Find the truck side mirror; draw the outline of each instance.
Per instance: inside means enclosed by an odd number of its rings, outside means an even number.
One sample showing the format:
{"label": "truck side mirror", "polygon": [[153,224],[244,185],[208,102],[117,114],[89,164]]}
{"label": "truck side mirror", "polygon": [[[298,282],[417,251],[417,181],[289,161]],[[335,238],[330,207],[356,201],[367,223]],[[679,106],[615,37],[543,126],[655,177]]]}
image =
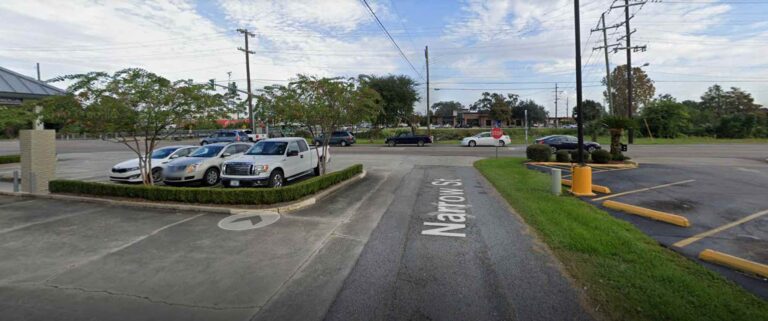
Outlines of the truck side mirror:
{"label": "truck side mirror", "polygon": [[287,154],[288,157],[298,156],[299,155],[299,151],[297,150],[289,150]]}

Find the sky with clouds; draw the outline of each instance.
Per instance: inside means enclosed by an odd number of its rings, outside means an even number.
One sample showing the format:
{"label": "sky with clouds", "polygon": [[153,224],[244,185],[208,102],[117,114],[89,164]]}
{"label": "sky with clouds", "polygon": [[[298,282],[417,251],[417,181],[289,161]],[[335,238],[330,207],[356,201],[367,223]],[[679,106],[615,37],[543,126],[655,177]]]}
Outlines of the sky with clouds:
{"label": "sky with clouds", "polygon": [[[560,106],[575,102],[574,23],[572,0],[367,0],[413,66],[402,57],[377,24],[361,0],[81,0],[61,1],[39,0],[0,0],[0,66],[33,76],[36,62],[41,64],[43,80],[67,74],[95,71],[114,71],[128,67],[142,67],[171,79],[192,79],[203,82],[213,78],[224,85],[229,78],[245,89],[245,55],[236,48],[244,46],[244,37],[235,30],[246,27],[257,35],[250,39],[252,84],[257,88],[274,83],[282,83],[299,73],[326,76],[356,76],[360,74],[406,74],[419,81],[421,96],[425,96],[425,73],[424,46],[429,46],[431,88],[431,101],[456,100],[469,105],[484,91],[514,93],[544,105],[554,115],[554,82],[562,89]],[[697,99],[711,84],[740,87],[752,93],[760,104],[768,105],[768,0],[665,0],[632,7],[633,45],[647,45],[647,51],[633,54],[633,65],[641,65],[656,82],[657,94],[668,93],[681,99]],[[610,8],[612,0],[581,0],[581,25],[584,97],[603,102],[600,80],[605,75],[604,54],[591,48],[602,44],[601,33],[591,33],[601,14]],[[623,9],[614,9],[606,13],[607,26],[623,21]],[[626,63],[624,52],[609,54],[611,65]],[[609,45],[624,34],[623,28],[609,31]],[[425,110],[423,99],[416,110]]]}

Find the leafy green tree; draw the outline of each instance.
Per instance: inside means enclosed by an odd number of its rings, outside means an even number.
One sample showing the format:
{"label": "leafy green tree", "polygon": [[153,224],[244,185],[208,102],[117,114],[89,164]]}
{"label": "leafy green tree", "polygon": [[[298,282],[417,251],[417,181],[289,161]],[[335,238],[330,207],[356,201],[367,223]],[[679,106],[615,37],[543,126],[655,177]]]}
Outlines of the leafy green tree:
{"label": "leafy green tree", "polygon": [[390,75],[386,76],[362,75],[357,78],[360,85],[374,90],[379,93],[381,109],[379,113],[374,118],[374,123],[381,126],[396,126],[400,123],[408,123],[412,128],[415,126],[413,117],[414,111],[414,104],[420,100],[418,92],[416,88],[418,84],[415,80],[405,75]]}
{"label": "leafy green tree", "polygon": [[452,117],[454,112],[460,112],[464,107],[460,102],[454,101],[441,101],[433,104],[431,107],[434,111],[434,115],[438,117]]}
{"label": "leafy green tree", "polygon": [[654,100],[642,109],[641,116],[644,122],[650,130],[653,136],[668,138],[674,138],[689,131],[690,125],[690,117],[688,113],[687,108],[684,104],[678,102],[670,96],[661,96]]}
{"label": "leafy green tree", "polygon": [[[583,108],[585,114],[584,123],[590,122],[601,118],[605,113],[603,106],[598,102],[591,100],[585,100],[582,105],[582,110]],[[578,108],[574,108],[571,116],[575,119],[579,117],[578,112]]]}
{"label": "leafy green tree", "polygon": [[[357,79],[329,78],[320,78],[313,76],[299,75],[286,86],[274,86],[266,87],[263,93],[257,97],[259,102],[271,109],[281,119],[287,122],[294,122],[303,124],[313,136],[320,133],[324,140],[322,147],[326,156],[332,132],[344,124],[358,123],[380,113],[382,100],[380,94],[370,87],[364,86]],[[321,174],[326,174],[326,160],[322,160],[321,165]]]}
{"label": "leafy green tree", "polygon": [[[627,116],[627,65],[619,65],[610,74],[611,80],[612,114],[616,115]],[[655,96],[655,88],[653,82],[641,68],[637,67],[632,67],[633,89],[633,104],[632,108],[633,114],[636,114],[640,107],[645,106]],[[609,92],[604,91],[603,94],[607,101],[609,96]],[[603,76],[602,85],[606,85],[606,78]]]}
{"label": "leafy green tree", "polygon": [[122,143],[137,154],[144,183],[153,185],[151,156],[159,140],[165,138],[184,123],[201,119],[209,119],[225,117],[229,112],[224,96],[210,93],[206,85],[197,84],[190,80],[172,81],[142,69],[131,68],[118,71],[112,75],[102,72],[95,72],[66,76],[61,78],[74,81],[68,89],[74,100],[73,104],[80,107],[78,111],[69,110],[54,117],[57,108],[50,109],[49,117],[64,119],[81,127],[85,131],[98,134],[112,133],[116,135],[114,141]]}
{"label": "leafy green tree", "polygon": [[518,103],[512,108],[512,114],[513,118],[518,119],[522,121],[525,119],[525,112],[527,109],[528,125],[530,127],[536,123],[545,123],[548,117],[548,113],[544,106],[538,104],[532,100],[523,100]]}
{"label": "leafy green tree", "polygon": [[509,122],[510,118],[512,115],[512,108],[519,102],[519,96],[515,94],[509,94],[505,95],[496,93],[483,92],[481,98],[470,106],[469,110],[483,112],[487,112],[493,120]]}

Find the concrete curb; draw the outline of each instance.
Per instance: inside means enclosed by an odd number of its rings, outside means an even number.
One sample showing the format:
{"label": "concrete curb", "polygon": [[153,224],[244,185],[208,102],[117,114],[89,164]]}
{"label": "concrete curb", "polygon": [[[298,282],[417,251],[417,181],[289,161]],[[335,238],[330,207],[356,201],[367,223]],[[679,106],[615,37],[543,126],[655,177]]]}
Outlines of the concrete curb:
{"label": "concrete curb", "polygon": [[679,215],[658,211],[641,207],[619,202],[607,200],[602,203],[604,207],[625,212],[627,213],[645,217],[671,224],[683,227],[690,227],[690,223],[687,218]]}
{"label": "concrete curb", "polygon": [[699,259],[715,264],[722,265],[730,268],[760,276],[764,278],[768,278],[768,265],[762,264],[726,254],[709,249],[706,249],[698,255]]}
{"label": "concrete curb", "polygon": [[[626,161],[626,164],[602,164],[588,163],[585,165],[595,168],[639,168],[639,163],[632,161]],[[527,162],[526,164],[534,165],[547,166],[565,166],[569,167],[574,165],[574,163],[554,162]]]}
{"label": "concrete curb", "polygon": [[[600,185],[592,184],[592,191],[605,194],[609,194],[612,193],[612,192],[609,187],[604,186]],[[562,179],[562,185],[571,186],[573,184],[572,180],[564,179]]]}
{"label": "concrete curb", "polygon": [[281,213],[281,214],[295,211],[312,206],[320,200],[329,196],[333,193],[353,183],[362,179],[368,174],[365,170],[363,172],[351,178],[330,187],[315,194],[293,202],[283,203],[276,206],[261,208],[233,208],[222,206],[188,205],[186,204],[130,201],[126,200],[118,200],[106,198],[80,196],[57,194],[37,194],[20,192],[18,193],[0,191],[0,195],[28,198],[35,198],[86,202],[130,207],[174,210],[215,213],[228,215],[267,211]]}

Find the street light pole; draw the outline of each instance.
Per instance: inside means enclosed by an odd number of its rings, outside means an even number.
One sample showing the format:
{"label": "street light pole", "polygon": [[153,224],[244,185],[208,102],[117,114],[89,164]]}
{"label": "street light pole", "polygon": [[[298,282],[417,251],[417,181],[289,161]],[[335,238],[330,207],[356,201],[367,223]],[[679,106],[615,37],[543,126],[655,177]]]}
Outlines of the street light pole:
{"label": "street light pole", "polygon": [[574,0],[575,34],[575,49],[576,71],[576,96],[577,98],[576,105],[578,137],[577,153],[578,165],[572,167],[572,175],[573,183],[571,189],[571,193],[577,196],[592,196],[596,195],[592,191],[592,174],[591,167],[586,166],[584,159],[583,114],[582,105],[582,80],[581,57],[580,28],[580,13],[579,0]]}

